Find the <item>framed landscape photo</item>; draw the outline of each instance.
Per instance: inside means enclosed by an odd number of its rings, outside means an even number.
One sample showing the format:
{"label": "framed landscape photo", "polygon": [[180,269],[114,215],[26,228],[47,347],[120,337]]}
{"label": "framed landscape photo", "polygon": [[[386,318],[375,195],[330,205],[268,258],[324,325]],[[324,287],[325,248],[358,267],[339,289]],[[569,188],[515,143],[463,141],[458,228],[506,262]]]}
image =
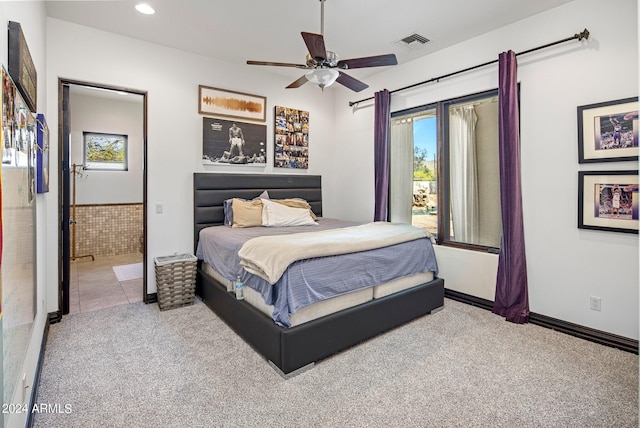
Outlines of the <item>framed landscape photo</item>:
{"label": "framed landscape photo", "polygon": [[128,171],[128,136],[121,134],[114,134],[95,132],[83,132],[84,145],[83,150],[83,165],[86,170],[103,170],[124,171]]}
{"label": "framed landscape photo", "polygon": [[629,161],[638,160],[638,97],[633,97],[612,101],[586,105],[578,107],[578,139],[579,163],[622,161]]}
{"label": "framed landscape photo", "polygon": [[265,122],[266,120],[266,97],[199,85],[199,114],[226,117]]}
{"label": "framed landscape photo", "polygon": [[579,171],[578,228],[638,234],[639,224],[638,170],[629,170],[625,171]]}

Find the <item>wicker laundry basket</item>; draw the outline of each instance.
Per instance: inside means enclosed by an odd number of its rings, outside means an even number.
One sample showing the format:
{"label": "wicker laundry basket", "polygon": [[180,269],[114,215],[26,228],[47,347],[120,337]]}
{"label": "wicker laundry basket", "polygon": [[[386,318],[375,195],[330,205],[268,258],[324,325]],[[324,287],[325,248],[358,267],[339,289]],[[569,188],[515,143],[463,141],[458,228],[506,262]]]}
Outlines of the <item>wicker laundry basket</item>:
{"label": "wicker laundry basket", "polygon": [[161,311],[174,308],[193,304],[195,295],[196,275],[197,258],[190,254],[174,255],[154,258],[158,303]]}

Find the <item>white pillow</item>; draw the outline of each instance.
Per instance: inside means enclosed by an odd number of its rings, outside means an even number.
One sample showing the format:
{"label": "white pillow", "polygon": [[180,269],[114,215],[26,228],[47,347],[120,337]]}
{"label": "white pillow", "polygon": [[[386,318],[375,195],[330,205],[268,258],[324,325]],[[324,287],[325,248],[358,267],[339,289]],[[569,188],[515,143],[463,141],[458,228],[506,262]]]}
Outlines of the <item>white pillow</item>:
{"label": "white pillow", "polygon": [[263,198],[262,219],[262,226],[273,227],[304,226],[302,225],[319,225],[312,218],[308,208],[295,208],[286,206],[279,203],[264,199]]}

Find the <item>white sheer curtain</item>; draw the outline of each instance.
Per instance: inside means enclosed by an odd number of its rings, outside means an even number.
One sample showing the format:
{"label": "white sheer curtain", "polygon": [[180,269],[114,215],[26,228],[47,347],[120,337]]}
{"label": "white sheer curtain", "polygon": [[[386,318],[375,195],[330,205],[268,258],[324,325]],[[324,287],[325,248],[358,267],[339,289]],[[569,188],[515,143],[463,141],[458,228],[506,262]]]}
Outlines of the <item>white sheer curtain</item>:
{"label": "white sheer curtain", "polygon": [[450,109],[450,157],[451,199],[451,212],[453,227],[453,235],[456,242],[475,243],[478,236],[479,220],[476,146],[475,141],[475,128],[477,120],[473,105],[455,106]]}
{"label": "white sheer curtain", "polygon": [[412,218],[413,190],[413,165],[414,151],[413,121],[406,118],[404,119],[392,119],[391,125],[390,164],[390,221],[394,222],[411,224]]}

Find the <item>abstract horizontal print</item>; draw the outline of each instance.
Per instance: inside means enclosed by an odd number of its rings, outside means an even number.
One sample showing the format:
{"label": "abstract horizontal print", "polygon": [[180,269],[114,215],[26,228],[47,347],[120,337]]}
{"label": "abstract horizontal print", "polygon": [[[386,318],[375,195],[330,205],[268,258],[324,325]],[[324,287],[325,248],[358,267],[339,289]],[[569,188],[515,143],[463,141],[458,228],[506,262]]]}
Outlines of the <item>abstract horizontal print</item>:
{"label": "abstract horizontal print", "polygon": [[206,115],[235,118],[262,122],[266,121],[266,97],[199,85],[199,114]]}

